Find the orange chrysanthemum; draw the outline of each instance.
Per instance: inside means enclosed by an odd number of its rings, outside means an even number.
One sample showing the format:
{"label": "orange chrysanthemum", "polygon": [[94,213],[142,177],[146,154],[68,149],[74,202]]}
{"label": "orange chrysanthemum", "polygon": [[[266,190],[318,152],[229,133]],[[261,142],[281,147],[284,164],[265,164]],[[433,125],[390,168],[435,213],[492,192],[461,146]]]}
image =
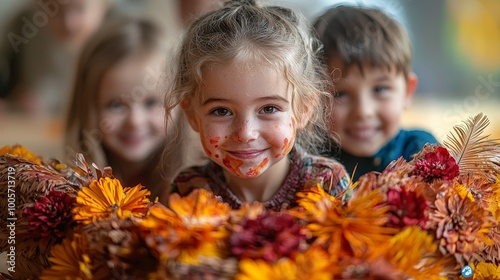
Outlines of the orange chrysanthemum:
{"label": "orange chrysanthemum", "polygon": [[393,237],[383,246],[384,250],[377,249],[372,251],[370,259],[374,261],[381,257],[389,261],[394,267],[405,275],[413,279],[446,279],[444,261],[438,251],[438,246],[433,236],[415,226],[407,228]]}
{"label": "orange chrysanthemum", "polygon": [[306,228],[313,236],[317,237],[316,242],[324,245],[328,247],[328,251],[333,255],[339,257],[342,248],[346,254],[358,256],[363,255],[371,248],[376,248],[398,231],[396,229],[384,227],[388,219],[389,206],[382,204],[385,196],[376,190],[369,193],[361,197],[353,197],[345,207],[340,205],[337,201],[327,197],[319,198],[323,195],[320,188],[316,189],[312,189],[313,193],[306,195],[300,194],[298,201],[298,205],[306,209],[307,215],[302,215],[302,218],[309,222]]}
{"label": "orange chrysanthemum", "polygon": [[119,180],[107,177],[104,177],[97,180],[92,181],[88,187],[84,187],[78,193],[76,204],[73,210],[74,220],[82,223],[87,224],[97,221],[108,219],[113,215],[123,219],[134,216],[141,217],[146,213],[149,201],[147,196],[151,193],[141,185],[130,188],[123,188]]}
{"label": "orange chrysanthemum", "polygon": [[494,213],[496,209],[496,203],[497,203],[494,191],[496,186],[495,186],[494,182],[484,176],[481,176],[472,174],[468,174],[459,177],[454,184],[454,187],[459,190],[462,197],[464,196],[464,188],[466,192],[465,194],[479,205],[482,209],[487,209]]}
{"label": "orange chrysanthemum", "polygon": [[306,251],[297,255],[294,259],[284,258],[275,263],[266,262],[262,260],[242,259],[239,264],[240,273],[235,278],[239,280],[260,279],[267,279],[272,280],[276,279],[313,280],[326,280],[333,279],[333,273],[335,267],[328,256],[328,254],[325,250],[318,246],[312,246]]}
{"label": "orange chrysanthemum", "polygon": [[49,260],[51,264],[50,268],[43,271],[40,280],[65,279],[82,279],[80,280],[92,279],[91,264],[91,260],[89,256],[86,252],[87,248],[87,241],[85,237],[76,233],[72,239],[68,238],[64,239],[62,243],[55,246],[51,249]]}
{"label": "orange chrysanthemum", "polygon": [[19,145],[10,146],[8,145],[1,148],[0,149],[0,156],[5,154],[9,154],[20,157],[33,162],[39,165],[41,165],[42,161],[41,160],[38,156],[27,149],[23,146]]}
{"label": "orange chrysanthemum", "polygon": [[230,206],[219,201],[212,194],[203,189],[197,189],[186,197],[181,197],[177,194],[171,195],[169,202],[170,209],[160,204],[156,204],[150,208],[149,215],[142,221],[141,225],[145,228],[150,229],[153,238],[149,238],[149,246],[158,248],[160,254],[165,258],[174,258],[179,261],[186,264],[198,264],[198,256],[217,257],[222,257],[225,253],[223,248],[229,233],[224,226],[230,215]]}
{"label": "orange chrysanthemum", "polygon": [[480,251],[485,244],[489,242],[488,234],[493,227],[496,226],[496,222],[488,211],[483,210],[474,202],[467,197],[462,199],[459,195],[452,191],[450,191],[445,194],[437,198],[429,216],[429,228],[435,231],[440,247],[440,251],[444,254],[450,254],[454,255],[459,263],[463,264],[474,254]]}
{"label": "orange chrysanthemum", "polygon": [[249,203],[247,202],[243,203],[241,208],[240,209],[232,210],[230,214],[231,215],[230,219],[230,223],[233,225],[240,224],[246,219],[255,219],[260,215],[265,212],[265,208],[263,204],[259,202],[255,201],[256,202]]}
{"label": "orange chrysanthemum", "polygon": [[[329,194],[319,185],[314,188],[307,189],[296,194],[296,199],[299,207],[298,209],[291,209],[290,212],[300,218],[307,220],[313,220],[321,222],[327,218],[327,214],[330,209],[335,209],[341,207],[342,201]],[[299,208],[302,207],[303,210]]]}

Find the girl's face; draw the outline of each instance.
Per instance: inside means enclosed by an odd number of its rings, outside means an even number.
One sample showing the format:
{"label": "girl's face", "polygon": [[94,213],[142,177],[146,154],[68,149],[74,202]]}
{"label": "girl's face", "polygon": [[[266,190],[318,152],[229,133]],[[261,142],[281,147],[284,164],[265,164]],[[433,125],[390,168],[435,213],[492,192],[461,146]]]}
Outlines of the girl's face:
{"label": "girl's face", "polygon": [[51,1],[43,0],[40,5],[45,6],[49,14],[49,25],[50,29],[55,36],[61,40],[75,47],[81,46],[93,33],[101,24],[104,19],[109,6],[109,1],[97,0],[69,0],[62,4],[57,3],[63,1]]}
{"label": "girl's face", "polygon": [[141,56],[125,60],[109,70],[103,77],[98,97],[98,104],[100,120],[99,127],[103,135],[102,142],[107,151],[118,160],[129,162],[140,162],[146,160],[162,146],[165,140],[164,110],[162,104],[162,95],[157,87],[161,72],[155,56],[145,57]]}
{"label": "girl's face", "polygon": [[[273,68],[254,62],[244,63],[235,63],[218,65],[204,69],[203,74],[204,83],[201,89],[201,102],[193,101],[193,104],[184,103],[183,107],[194,130],[200,133],[201,141],[205,151],[210,158],[232,174],[241,178],[253,178],[260,175],[272,166],[284,159],[293,146],[296,134],[296,122],[292,111],[291,94],[286,78]],[[289,165],[280,164],[284,169]],[[274,167],[273,172],[279,172]]]}
{"label": "girl's face", "polygon": [[[362,73],[359,67],[353,66],[347,69],[347,73],[342,73],[342,77],[336,83],[336,94],[333,112],[332,130],[340,136],[342,149],[356,156],[365,157],[373,156],[397,134],[400,128],[400,121],[404,110],[409,104],[417,84],[416,75],[410,74],[407,81],[403,74],[381,68],[365,66]],[[332,73],[340,65],[332,62],[329,66]]]}

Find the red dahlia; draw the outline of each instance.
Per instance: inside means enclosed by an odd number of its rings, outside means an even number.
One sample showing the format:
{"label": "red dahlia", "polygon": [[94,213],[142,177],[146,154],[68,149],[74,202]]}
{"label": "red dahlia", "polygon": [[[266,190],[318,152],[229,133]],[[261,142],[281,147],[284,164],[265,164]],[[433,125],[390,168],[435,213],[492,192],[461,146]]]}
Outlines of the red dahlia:
{"label": "red dahlia", "polygon": [[276,261],[282,257],[291,257],[294,253],[298,252],[301,243],[306,237],[300,233],[300,227],[296,219],[292,215],[280,213],[268,212],[260,215],[255,219],[249,219],[244,222],[241,228],[236,229],[230,240],[231,246],[231,251],[235,256],[243,258],[245,257],[253,259],[261,259],[272,262]]}
{"label": "red dahlia", "polygon": [[459,168],[455,160],[449,153],[447,149],[443,147],[437,147],[435,151],[431,151],[426,153],[423,159],[417,159],[415,162],[415,169],[412,173],[412,175],[422,176],[426,182],[431,182],[436,179],[451,180],[459,175]]}
{"label": "red dahlia", "polygon": [[402,228],[409,226],[416,225],[423,229],[427,220],[427,213],[429,206],[425,198],[413,191],[409,191],[402,189],[398,189],[390,188],[387,193],[387,201],[390,206],[388,225],[393,227]]}
{"label": "red dahlia", "polygon": [[51,191],[48,195],[35,201],[34,205],[25,209],[24,210],[23,214],[28,223],[29,230],[30,230],[35,234],[42,237],[53,236],[60,238],[64,237],[68,228],[72,223],[72,218],[71,211],[74,199],[65,193],[57,191]]}

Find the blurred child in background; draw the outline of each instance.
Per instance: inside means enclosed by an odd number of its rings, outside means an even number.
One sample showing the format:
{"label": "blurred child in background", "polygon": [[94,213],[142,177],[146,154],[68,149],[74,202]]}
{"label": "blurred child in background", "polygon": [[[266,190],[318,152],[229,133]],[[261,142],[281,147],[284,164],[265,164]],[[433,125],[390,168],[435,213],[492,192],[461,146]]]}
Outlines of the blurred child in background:
{"label": "blurred child in background", "polygon": [[228,1],[224,8],[205,14],[194,21],[189,27],[182,44],[175,80],[165,102],[167,120],[172,118],[171,110],[181,104],[190,124],[199,134],[199,138],[210,161],[207,165],[185,169],[174,181],[173,192],[186,195],[195,188],[206,188],[237,210],[245,202],[261,201],[266,208],[279,210],[292,205],[297,191],[319,185],[332,195],[342,196],[349,183],[349,178],[343,166],[335,160],[315,155],[315,147],[322,143],[321,124],[324,124],[321,103],[330,96],[325,87],[324,72],[315,55],[318,46],[310,35],[305,20],[291,10],[283,7],[261,6],[256,0]]}
{"label": "blurred child in background", "polygon": [[[163,76],[167,55],[172,51],[166,38],[156,24],[147,20],[128,17],[111,22],[97,32],[88,42],[82,51],[79,61],[67,123],[66,152],[67,156],[74,161],[75,153],[82,153],[88,163],[94,162],[100,167],[111,166],[116,177],[120,179],[124,186],[133,186],[140,183],[150,189],[153,200],[168,186],[177,169],[182,167],[185,152],[181,147],[186,141],[171,142],[172,133],[166,131],[163,104],[164,94],[159,83]],[[164,145],[174,145],[172,153],[168,155],[164,170],[160,162]],[[181,126],[182,119],[176,116],[171,124]],[[185,126],[179,129],[189,129]]]}
{"label": "blurred child in background", "polygon": [[[316,19],[314,26],[315,30],[324,47],[322,60],[327,66],[333,82],[334,107],[331,122],[330,132],[339,139],[341,150],[338,158],[345,166],[348,172],[353,174],[355,180],[365,173],[372,171],[381,171],[392,161],[402,157],[408,160],[427,143],[435,144],[437,141],[434,136],[424,130],[403,130],[400,124],[403,111],[409,106],[415,92],[418,80],[416,75],[411,70],[412,55],[410,42],[407,33],[399,23],[379,9],[348,6],[338,6],[329,9]],[[328,156],[337,157],[339,148],[333,146]]]}
{"label": "blurred child in background", "polygon": [[112,0],[69,0],[65,1],[47,0],[29,0],[24,8],[8,23],[0,44],[0,97],[6,105],[6,110],[10,111],[40,115],[54,115],[59,116],[65,111],[68,99],[76,62],[80,48],[93,33],[101,26],[112,6]]}

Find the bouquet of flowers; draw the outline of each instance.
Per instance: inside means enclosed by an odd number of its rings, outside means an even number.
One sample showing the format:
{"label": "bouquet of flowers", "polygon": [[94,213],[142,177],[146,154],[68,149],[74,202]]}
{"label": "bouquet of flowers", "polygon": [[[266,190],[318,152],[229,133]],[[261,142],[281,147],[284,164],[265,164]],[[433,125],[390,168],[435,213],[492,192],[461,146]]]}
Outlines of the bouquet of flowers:
{"label": "bouquet of flowers", "polygon": [[426,145],[409,163],[402,159],[393,162],[381,173],[368,173],[351,185],[352,198],[345,202],[324,192],[320,186],[298,192],[293,207],[277,212],[266,209],[259,203],[247,203],[240,209],[232,209],[211,193],[200,188],[183,198],[173,193],[166,205],[148,199],[149,191],[142,186],[123,187],[110,170],[88,165],[81,156],[76,166],[71,168],[55,160],[45,161],[20,146],[0,149],[0,198],[2,222],[0,248],[7,256],[8,279],[304,279],[500,279],[500,190],[500,150],[498,142],[482,135],[489,121],[481,114],[456,127],[443,146]]}

